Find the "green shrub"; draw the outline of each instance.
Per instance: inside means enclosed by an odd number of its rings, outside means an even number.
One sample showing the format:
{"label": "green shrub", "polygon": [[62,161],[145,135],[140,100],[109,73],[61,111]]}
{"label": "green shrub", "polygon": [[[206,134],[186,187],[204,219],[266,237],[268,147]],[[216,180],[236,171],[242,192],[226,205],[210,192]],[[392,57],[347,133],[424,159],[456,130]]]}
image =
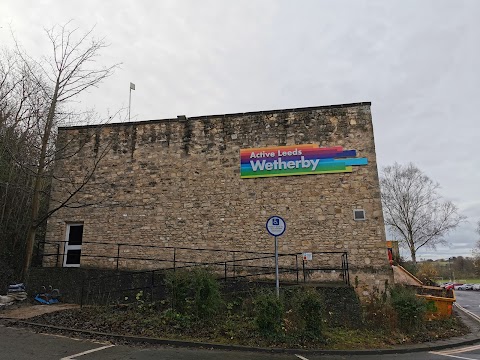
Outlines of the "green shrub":
{"label": "green shrub", "polygon": [[172,307],[179,313],[192,315],[199,320],[210,320],[218,311],[222,303],[220,288],[219,284],[213,274],[204,268],[196,268],[190,271],[182,270],[178,270],[167,274],[165,282],[166,284],[168,297]]}
{"label": "green shrub", "polygon": [[193,303],[197,318],[204,320],[211,319],[218,311],[222,303],[220,287],[218,282],[211,272],[200,268],[192,272],[192,283],[194,294]]}
{"label": "green shrub", "polygon": [[168,326],[175,330],[184,331],[192,326],[190,316],[185,314],[179,313],[172,309],[165,309],[161,314],[161,320],[163,324]]}
{"label": "green shrub", "polygon": [[180,313],[185,313],[189,310],[188,302],[189,294],[191,291],[191,276],[189,271],[183,270],[173,271],[167,272],[165,279],[165,283],[167,292],[167,297],[170,303],[171,307]]}
{"label": "green shrub", "polygon": [[396,286],[391,289],[390,303],[396,312],[399,326],[401,330],[416,330],[421,329],[424,325],[424,319],[427,309],[425,301],[417,297],[414,291],[411,290],[402,286]]}
{"label": "green shrub", "polygon": [[256,326],[262,335],[272,337],[279,335],[282,331],[284,308],[283,304],[273,291],[263,291],[256,295],[253,302],[254,308],[254,321]]}
{"label": "green shrub", "polygon": [[300,335],[306,339],[318,339],[322,336],[323,320],[323,301],[319,293],[314,289],[304,288],[296,294],[294,310],[297,312],[297,318],[300,319]]}

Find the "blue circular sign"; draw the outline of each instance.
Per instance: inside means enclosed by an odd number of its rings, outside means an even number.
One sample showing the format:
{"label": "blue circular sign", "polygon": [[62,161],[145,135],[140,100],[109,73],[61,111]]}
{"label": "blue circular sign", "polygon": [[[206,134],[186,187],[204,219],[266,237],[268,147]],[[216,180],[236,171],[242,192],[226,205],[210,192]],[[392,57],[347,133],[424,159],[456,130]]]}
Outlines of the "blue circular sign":
{"label": "blue circular sign", "polygon": [[267,220],[266,224],[266,228],[270,235],[275,236],[280,236],[284,233],[286,229],[286,224],[282,217],[276,216],[272,216]]}

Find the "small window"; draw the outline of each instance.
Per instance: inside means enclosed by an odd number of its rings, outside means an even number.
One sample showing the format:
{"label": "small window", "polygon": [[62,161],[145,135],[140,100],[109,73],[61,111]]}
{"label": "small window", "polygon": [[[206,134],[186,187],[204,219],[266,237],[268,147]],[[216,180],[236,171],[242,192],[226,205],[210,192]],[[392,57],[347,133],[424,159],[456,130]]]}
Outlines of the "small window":
{"label": "small window", "polygon": [[356,209],[352,212],[354,212],[354,219],[355,221],[359,221],[366,220],[365,214],[365,210],[361,209]]}
{"label": "small window", "polygon": [[69,229],[69,233],[68,244],[71,245],[81,245],[82,243],[83,229],[83,225],[71,225]]}
{"label": "small window", "polygon": [[76,265],[80,264],[81,251],[80,249],[78,250],[70,250],[67,252],[65,265],[67,266],[70,265]]}

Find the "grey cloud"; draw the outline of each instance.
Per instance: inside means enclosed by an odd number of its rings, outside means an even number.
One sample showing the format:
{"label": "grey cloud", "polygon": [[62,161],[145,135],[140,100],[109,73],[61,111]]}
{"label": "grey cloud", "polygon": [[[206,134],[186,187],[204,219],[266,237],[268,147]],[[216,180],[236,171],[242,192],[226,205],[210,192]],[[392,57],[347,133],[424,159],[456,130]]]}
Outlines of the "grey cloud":
{"label": "grey cloud", "polygon": [[[128,106],[128,87],[130,80],[138,86],[132,94],[132,114],[135,120],[174,117],[180,113],[189,116],[365,101],[371,101],[379,167],[395,162],[413,162],[442,185],[442,195],[455,201],[470,221],[448,237],[449,243],[461,245],[426,253],[430,256],[460,251],[468,255],[475,242],[472,224],[480,217],[479,195],[480,171],[477,157],[478,125],[478,95],[480,52],[480,24],[477,18],[480,11],[480,2],[474,0],[457,2],[440,0],[414,1],[293,1],[173,1],[61,1],[5,0],[0,3],[0,23],[10,23],[27,50],[39,55],[49,51],[40,29],[73,19],[78,26],[85,29],[97,24],[96,32],[112,44],[98,61],[104,64],[122,62],[122,69],[98,88],[80,99],[79,107],[95,106],[101,114]],[[0,43],[12,45],[5,27],[0,30]]]}

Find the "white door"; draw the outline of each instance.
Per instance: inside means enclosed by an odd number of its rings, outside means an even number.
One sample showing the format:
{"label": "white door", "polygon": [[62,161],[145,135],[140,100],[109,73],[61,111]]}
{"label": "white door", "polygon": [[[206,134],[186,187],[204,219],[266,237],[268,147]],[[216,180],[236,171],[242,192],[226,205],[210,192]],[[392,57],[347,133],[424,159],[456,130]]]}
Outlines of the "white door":
{"label": "white door", "polygon": [[81,249],[82,245],[83,233],[83,224],[67,224],[66,235],[66,239],[63,258],[63,267],[80,267]]}

